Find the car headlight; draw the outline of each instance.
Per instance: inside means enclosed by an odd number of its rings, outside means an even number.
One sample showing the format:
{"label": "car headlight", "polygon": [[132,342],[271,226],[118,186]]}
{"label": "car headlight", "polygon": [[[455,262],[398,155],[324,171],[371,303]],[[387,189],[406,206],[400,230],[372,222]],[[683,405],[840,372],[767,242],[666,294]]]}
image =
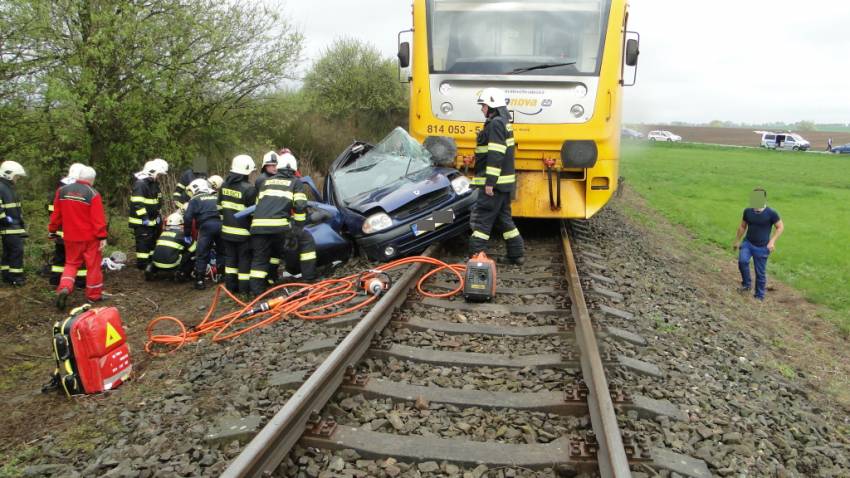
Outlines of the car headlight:
{"label": "car headlight", "polygon": [[392,226],[392,219],[385,213],[382,212],[371,215],[367,217],[363,224],[362,229],[365,234],[370,234],[384,230]]}
{"label": "car headlight", "polygon": [[451,181],[451,185],[457,195],[461,195],[465,194],[470,191],[470,182],[468,178],[464,176],[459,176]]}

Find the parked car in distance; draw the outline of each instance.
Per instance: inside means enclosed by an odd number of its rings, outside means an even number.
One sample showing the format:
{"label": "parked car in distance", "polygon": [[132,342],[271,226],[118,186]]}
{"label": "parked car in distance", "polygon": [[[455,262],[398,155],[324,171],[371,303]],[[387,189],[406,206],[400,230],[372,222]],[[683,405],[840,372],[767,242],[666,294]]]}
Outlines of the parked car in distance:
{"label": "parked car in distance", "polygon": [[623,127],[621,131],[621,138],[624,139],[638,140],[644,138],[644,134],[638,131],[628,128]]}
{"label": "parked car in distance", "polygon": [[682,137],[673,133],[669,131],[663,130],[658,130],[656,131],[650,131],[646,137],[651,141],[656,141],[679,142],[682,140]]}
{"label": "parked car in distance", "polygon": [[831,150],[832,153],[839,154],[850,154],[850,143],[838,146],[834,146]]}
{"label": "parked car in distance", "polygon": [[771,149],[806,151],[811,147],[810,143],[801,136],[794,133],[781,133],[762,131],[756,131],[762,134],[761,143],[760,142],[761,147]]}
{"label": "parked car in distance", "polygon": [[421,252],[432,243],[449,239],[468,232],[471,209],[474,202],[474,195],[468,179],[456,169],[435,164],[429,151],[401,128],[397,128],[376,145],[355,140],[331,165],[324,182],[322,203],[316,206],[340,218],[340,223],[333,222],[337,233],[353,241],[361,253],[371,260],[386,261]]}

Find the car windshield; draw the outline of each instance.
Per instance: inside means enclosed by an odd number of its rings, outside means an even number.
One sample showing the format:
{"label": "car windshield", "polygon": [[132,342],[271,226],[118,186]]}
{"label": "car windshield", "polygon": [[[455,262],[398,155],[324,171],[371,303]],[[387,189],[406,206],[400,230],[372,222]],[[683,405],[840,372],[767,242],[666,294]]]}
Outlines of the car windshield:
{"label": "car windshield", "polygon": [[418,172],[431,168],[431,154],[403,129],[398,127],[366,154],[344,165],[331,174],[339,196],[345,204],[349,204],[353,199],[378,189],[418,180]]}
{"label": "car windshield", "polygon": [[521,74],[546,75],[585,75],[598,74],[611,0],[430,0],[428,4],[429,39],[431,46],[430,66],[432,73],[477,74]]}

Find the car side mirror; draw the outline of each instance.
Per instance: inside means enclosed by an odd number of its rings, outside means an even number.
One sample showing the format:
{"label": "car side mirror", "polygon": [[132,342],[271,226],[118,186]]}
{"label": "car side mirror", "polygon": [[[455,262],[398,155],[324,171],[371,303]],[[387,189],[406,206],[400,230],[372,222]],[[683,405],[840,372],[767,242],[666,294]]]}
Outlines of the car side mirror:
{"label": "car side mirror", "polygon": [[399,44],[397,56],[398,58],[400,68],[405,68],[409,67],[410,63],[410,42],[401,42]]}
{"label": "car side mirror", "polygon": [[627,66],[636,66],[638,62],[638,58],[640,53],[639,48],[639,44],[637,39],[628,39],[626,46],[626,56],[625,61]]}

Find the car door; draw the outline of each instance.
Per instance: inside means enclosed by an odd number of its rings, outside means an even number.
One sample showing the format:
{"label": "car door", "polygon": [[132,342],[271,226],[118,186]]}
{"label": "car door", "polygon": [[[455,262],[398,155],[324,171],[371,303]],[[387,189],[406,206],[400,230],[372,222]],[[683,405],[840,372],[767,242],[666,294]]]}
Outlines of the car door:
{"label": "car door", "polygon": [[786,150],[791,150],[795,149],[798,145],[795,138],[793,136],[787,135],[783,144],[783,149]]}

